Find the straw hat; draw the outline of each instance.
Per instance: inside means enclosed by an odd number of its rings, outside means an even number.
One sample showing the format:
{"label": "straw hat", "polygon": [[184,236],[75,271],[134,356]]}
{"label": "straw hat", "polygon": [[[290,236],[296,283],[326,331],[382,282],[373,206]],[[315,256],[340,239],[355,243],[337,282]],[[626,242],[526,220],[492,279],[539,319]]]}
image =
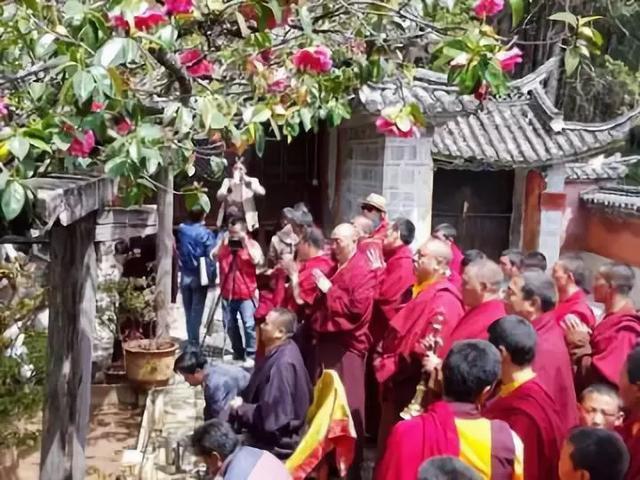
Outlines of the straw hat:
{"label": "straw hat", "polygon": [[371,192],[365,199],[361,201],[361,206],[367,205],[371,206],[384,213],[387,213],[386,206],[386,199],[381,195],[376,194]]}

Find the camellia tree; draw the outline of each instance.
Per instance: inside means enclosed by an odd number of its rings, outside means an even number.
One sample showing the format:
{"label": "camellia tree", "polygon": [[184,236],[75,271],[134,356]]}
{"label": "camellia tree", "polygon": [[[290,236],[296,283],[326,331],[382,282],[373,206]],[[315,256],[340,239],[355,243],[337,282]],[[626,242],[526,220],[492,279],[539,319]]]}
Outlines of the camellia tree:
{"label": "camellia tree", "polygon": [[[482,101],[491,92],[502,93],[507,85],[507,76],[523,58],[511,40],[498,37],[487,22],[504,8],[503,0],[478,0],[471,5],[472,29],[440,22],[454,2],[378,0],[333,1],[311,0],[69,0],[65,2],[26,0],[2,3],[0,30],[0,230],[8,231],[14,219],[30,215],[33,195],[23,180],[51,172],[98,171],[120,178],[122,197],[129,203],[139,202],[159,186],[159,172],[194,174],[194,156],[198,149],[210,158],[214,174],[223,171],[225,153],[242,154],[250,145],[261,156],[267,137],[292,139],[302,131],[316,130],[322,121],[332,128],[350,116],[354,96],[361,85],[391,77],[409,82],[415,67],[407,58],[407,46],[426,38],[441,45],[432,54],[436,66],[448,70],[450,81]],[[416,105],[400,105],[383,112],[377,123],[381,133],[413,137],[427,121]],[[188,198],[208,209],[210,204],[202,188],[196,183],[189,190]],[[515,26],[524,0],[510,0]]]}

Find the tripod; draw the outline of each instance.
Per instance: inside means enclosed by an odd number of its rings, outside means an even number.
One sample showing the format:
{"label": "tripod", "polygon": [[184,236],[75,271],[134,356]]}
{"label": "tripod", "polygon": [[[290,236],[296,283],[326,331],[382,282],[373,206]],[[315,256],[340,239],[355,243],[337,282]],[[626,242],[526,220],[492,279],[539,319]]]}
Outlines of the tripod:
{"label": "tripod", "polygon": [[[212,329],[215,313],[223,299],[223,292],[228,284],[227,282],[231,279],[231,293],[229,301],[232,301],[235,289],[236,275],[238,271],[238,250],[234,249],[230,249],[232,257],[227,274],[221,279],[220,286],[220,291],[213,306],[209,311],[207,316],[207,320],[205,324],[205,335],[200,343],[200,348],[202,349],[206,337]],[[223,359],[226,351],[227,336],[228,334],[227,330],[228,326],[223,318],[223,328],[224,332],[223,337],[223,344],[221,354],[221,359]],[[253,295],[250,299],[253,305],[255,311],[257,306]],[[245,278],[241,277],[242,281],[244,282],[243,286],[247,289],[248,285]],[[235,317],[229,321],[237,321],[237,317]]]}

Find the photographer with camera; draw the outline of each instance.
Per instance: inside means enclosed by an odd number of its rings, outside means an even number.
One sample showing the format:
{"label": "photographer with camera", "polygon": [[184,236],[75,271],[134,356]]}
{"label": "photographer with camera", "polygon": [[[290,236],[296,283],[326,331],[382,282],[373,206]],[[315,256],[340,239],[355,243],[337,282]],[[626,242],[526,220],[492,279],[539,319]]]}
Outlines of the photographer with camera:
{"label": "photographer with camera", "polygon": [[[217,258],[220,268],[223,317],[223,323],[231,341],[234,360],[240,360],[245,361],[245,367],[252,367],[254,362],[256,347],[256,336],[254,316],[256,307],[255,296],[257,288],[256,267],[264,262],[263,253],[259,244],[248,236],[246,224],[241,218],[230,218],[228,230],[219,244],[212,252],[212,257]],[[242,337],[238,323],[238,313],[240,315],[244,330],[246,345],[243,345]]]}

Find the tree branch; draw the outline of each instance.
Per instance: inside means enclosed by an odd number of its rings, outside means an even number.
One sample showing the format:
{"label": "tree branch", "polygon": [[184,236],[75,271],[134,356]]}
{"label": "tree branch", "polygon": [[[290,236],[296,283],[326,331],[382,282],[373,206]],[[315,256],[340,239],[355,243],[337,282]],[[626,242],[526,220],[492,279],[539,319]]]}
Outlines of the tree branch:
{"label": "tree branch", "polygon": [[183,105],[187,106],[192,93],[192,83],[184,70],[172,59],[167,51],[161,48],[152,48],[148,50],[152,57],[177,81],[180,94],[180,98]]}

